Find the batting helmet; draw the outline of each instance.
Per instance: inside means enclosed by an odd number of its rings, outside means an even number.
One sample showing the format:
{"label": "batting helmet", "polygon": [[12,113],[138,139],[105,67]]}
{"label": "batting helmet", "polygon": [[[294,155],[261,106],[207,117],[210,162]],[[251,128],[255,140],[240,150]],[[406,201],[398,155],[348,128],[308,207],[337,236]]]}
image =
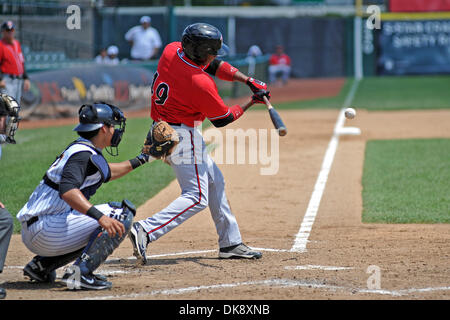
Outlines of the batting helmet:
{"label": "batting helmet", "polygon": [[223,42],[223,38],[221,32],[215,27],[206,23],[195,23],[186,27],[182,35],[182,45],[184,53],[192,60],[200,64],[204,63],[209,55],[220,56],[226,55],[229,51],[227,46]]}

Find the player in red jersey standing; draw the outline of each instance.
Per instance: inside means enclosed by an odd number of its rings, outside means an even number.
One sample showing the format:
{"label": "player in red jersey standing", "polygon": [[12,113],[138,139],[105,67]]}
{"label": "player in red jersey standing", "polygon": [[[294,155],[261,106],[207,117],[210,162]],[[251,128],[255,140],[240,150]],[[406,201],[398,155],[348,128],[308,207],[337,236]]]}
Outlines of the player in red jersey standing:
{"label": "player in red jersey standing", "polygon": [[[134,223],[129,235],[134,248],[134,255],[146,264],[146,249],[149,243],[156,240],[194,215],[209,206],[218,235],[219,258],[261,258],[262,254],[243,244],[237,221],[230,208],[225,192],[223,175],[206,150],[206,146],[197,127],[207,117],[215,127],[222,127],[238,119],[251,106],[256,103],[264,103],[263,97],[271,98],[266,84],[245,75],[225,61],[216,58],[226,54],[227,48],[223,43],[222,35],[218,29],[206,23],[195,23],[185,28],[182,37],[182,42],[173,42],[166,46],[159,61],[152,85],[151,110],[151,118],[155,121],[166,121],[177,130],[181,138],[180,143],[166,159],[174,170],[182,191],[181,195],[163,210],[146,219]],[[223,80],[244,82],[254,91],[251,100],[243,106],[235,105],[230,107],[225,104],[218,93],[217,87],[211,75]]]}
{"label": "player in red jersey standing", "polygon": [[24,66],[24,59],[19,41],[15,39],[15,24],[11,21],[6,21],[1,25],[2,36],[0,43],[0,89],[1,93],[5,93],[13,97],[20,104],[22,89],[26,91],[30,88],[30,82]]}
{"label": "player in red jersey standing", "polygon": [[291,70],[291,60],[289,56],[284,52],[283,46],[277,45],[276,49],[276,53],[272,54],[269,60],[269,65],[268,69],[269,75],[269,83],[274,84],[276,81],[278,74],[281,74],[281,79],[283,84],[286,84],[289,78]]}

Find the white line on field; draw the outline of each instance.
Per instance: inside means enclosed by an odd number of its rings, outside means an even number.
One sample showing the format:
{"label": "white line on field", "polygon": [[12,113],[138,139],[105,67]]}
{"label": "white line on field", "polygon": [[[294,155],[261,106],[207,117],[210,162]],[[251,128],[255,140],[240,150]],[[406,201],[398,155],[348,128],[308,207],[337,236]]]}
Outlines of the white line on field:
{"label": "white line on field", "polygon": [[285,266],[285,269],[288,270],[320,270],[331,271],[348,270],[352,270],[355,268],[351,267],[344,267],[330,266],[310,265],[304,265],[302,266]]}
{"label": "white line on field", "polygon": [[[193,255],[204,254],[209,253],[218,252],[217,248],[216,250],[208,250],[188,251],[172,253],[158,254],[152,255],[148,255],[147,258],[157,258],[174,256]],[[264,248],[260,248],[252,247],[252,249],[259,250],[259,251],[276,252],[290,252],[289,250],[283,249]],[[111,258],[104,262],[107,263],[105,264],[112,263],[122,260],[135,260],[137,259],[133,256],[126,258]]]}
{"label": "white line on field", "polygon": [[[147,258],[157,258],[174,256],[193,255],[204,254],[209,253],[218,252],[217,248],[216,250],[208,250],[188,251],[172,253],[158,254],[152,255],[148,255]],[[119,262],[122,260],[135,260],[137,259],[133,256],[129,256],[131,257],[123,258],[111,258],[105,261],[105,264]],[[264,248],[260,248],[252,247],[252,249],[259,250],[259,251],[276,252],[289,252],[289,250],[283,249]],[[5,269],[22,269],[25,267],[23,266],[5,266]]]}
{"label": "white line on field", "polygon": [[308,241],[319,207],[320,203],[334,158],[337,148],[339,139],[339,135],[342,130],[345,120],[344,110],[351,104],[357,89],[359,81],[355,79],[342,107],[335,125],[333,134],[326,151],[318,177],[316,181],[312,195],[299,230],[297,234],[293,245],[290,251],[293,252],[298,252],[302,253],[307,251],[306,248]]}
{"label": "white line on field", "polygon": [[183,288],[167,289],[163,289],[122,295],[97,296],[84,298],[87,300],[102,300],[140,298],[151,296],[166,295],[176,295],[183,294],[205,290],[223,289],[254,285],[258,286],[287,287],[294,287],[318,289],[324,289],[330,291],[342,291],[354,294],[376,294],[396,296],[401,296],[413,293],[420,293],[438,291],[450,291],[450,286],[445,287],[423,288],[417,288],[399,290],[363,289],[354,288],[342,286],[329,285],[315,281],[308,281],[284,279],[267,279],[269,280],[252,281],[210,285],[192,286]]}

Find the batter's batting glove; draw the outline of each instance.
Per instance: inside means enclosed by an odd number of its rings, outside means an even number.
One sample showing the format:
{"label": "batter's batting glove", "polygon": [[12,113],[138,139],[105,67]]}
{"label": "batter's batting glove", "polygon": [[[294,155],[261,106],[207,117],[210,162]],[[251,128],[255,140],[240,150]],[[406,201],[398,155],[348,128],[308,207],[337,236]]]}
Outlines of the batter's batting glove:
{"label": "batter's batting glove", "polygon": [[270,92],[265,90],[260,90],[252,96],[252,103],[254,104],[258,103],[265,104],[264,99],[265,96],[269,101],[270,99]]}
{"label": "batter's batting glove", "polygon": [[250,88],[254,94],[262,90],[266,91],[267,89],[267,84],[259,80],[257,80],[251,77],[249,77],[246,82],[246,83]]}

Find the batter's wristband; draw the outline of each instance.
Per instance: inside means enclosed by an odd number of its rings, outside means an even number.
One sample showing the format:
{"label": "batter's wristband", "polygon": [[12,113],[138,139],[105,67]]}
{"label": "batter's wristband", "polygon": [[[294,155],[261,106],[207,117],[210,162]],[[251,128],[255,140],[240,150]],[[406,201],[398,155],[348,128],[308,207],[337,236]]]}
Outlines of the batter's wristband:
{"label": "batter's wristband", "polygon": [[92,206],[86,213],[86,215],[98,221],[102,216],[103,218],[103,213],[94,206]]}

